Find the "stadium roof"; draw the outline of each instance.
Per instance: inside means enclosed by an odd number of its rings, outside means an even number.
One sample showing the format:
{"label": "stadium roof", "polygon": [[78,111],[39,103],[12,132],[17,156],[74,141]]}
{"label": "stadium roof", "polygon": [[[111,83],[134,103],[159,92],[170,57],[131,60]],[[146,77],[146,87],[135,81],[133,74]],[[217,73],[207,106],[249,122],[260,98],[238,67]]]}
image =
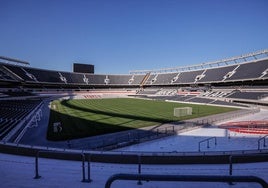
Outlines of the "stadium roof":
{"label": "stadium roof", "polygon": [[18,63],[26,65],[29,65],[30,63],[26,61],[16,59],[3,56],[0,56],[0,60],[3,60],[8,63]]}
{"label": "stadium roof", "polygon": [[130,74],[135,74],[154,73],[163,73],[178,72],[190,70],[198,70],[208,68],[218,67],[235,64],[245,63],[250,61],[259,59],[264,58],[268,58],[268,49],[264,49],[264,50],[259,51],[246,54],[239,56],[237,56],[220,60],[219,60],[212,62],[207,62],[199,64],[187,66],[183,66],[170,68],[157,69],[147,70],[138,70],[130,71]]}

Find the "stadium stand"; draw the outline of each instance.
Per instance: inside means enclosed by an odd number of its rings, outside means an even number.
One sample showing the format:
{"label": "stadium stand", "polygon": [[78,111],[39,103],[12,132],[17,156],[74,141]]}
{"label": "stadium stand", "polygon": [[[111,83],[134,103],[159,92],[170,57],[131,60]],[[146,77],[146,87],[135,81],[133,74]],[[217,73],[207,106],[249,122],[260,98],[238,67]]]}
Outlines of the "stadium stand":
{"label": "stadium stand", "polygon": [[172,79],[177,76],[178,73],[168,73],[166,74],[158,74],[157,78],[156,78],[154,83],[153,81],[153,85],[161,85],[170,84],[172,83]]}
{"label": "stadium stand", "polygon": [[268,92],[247,92],[235,91],[235,92],[228,96],[227,98],[234,98],[245,99],[258,100],[260,99],[268,96]]}
{"label": "stadium stand", "polygon": [[62,76],[57,72],[55,71],[45,70],[29,68],[24,68],[26,72],[27,72],[34,76],[38,82],[42,82],[55,83],[66,83],[66,79],[65,81],[64,77],[60,77]]}
{"label": "stadium stand", "polygon": [[230,72],[234,70],[237,65],[231,65],[233,66],[228,66],[219,68],[207,69],[205,73],[205,76],[196,82],[218,82],[223,80],[225,75],[226,75]]}
{"label": "stadium stand", "polygon": [[195,96],[188,96],[180,95],[176,95],[174,96],[150,96],[150,98],[160,100],[165,100],[180,101],[186,101],[184,100],[189,99]]}
{"label": "stadium stand", "polygon": [[131,81],[132,85],[139,85],[142,81],[144,79],[145,75],[134,75],[132,79],[133,79],[132,83]]}
{"label": "stadium stand", "polygon": [[13,65],[3,64],[2,67],[8,71],[9,71],[18,78],[22,80],[32,82],[32,81],[36,81],[35,77],[32,77],[34,76],[29,74],[31,73],[26,72],[22,67]]}
{"label": "stadium stand", "polygon": [[160,90],[158,89],[145,89],[147,90],[142,90],[138,91],[137,95],[138,94],[143,95],[154,95]]}
{"label": "stadium stand", "polygon": [[105,85],[105,83],[106,75],[100,75],[86,74],[86,78],[88,78],[88,84],[95,85]]}
{"label": "stadium stand", "polygon": [[197,80],[195,80],[197,76],[202,74],[204,70],[200,70],[198,71],[193,71],[185,72],[181,72],[178,78],[174,83],[173,81],[174,85],[176,83],[193,83]]}
{"label": "stadium stand", "polygon": [[27,91],[16,90],[18,91],[9,91],[1,92],[4,94],[9,97],[17,97],[32,96],[36,96],[32,93]]}
{"label": "stadium stand", "polygon": [[15,80],[12,78],[8,75],[2,70],[0,68],[0,80]]}
{"label": "stadium stand", "polygon": [[114,85],[130,85],[129,79],[130,80],[132,76],[130,75],[109,75],[108,77],[110,81],[109,84]]}
{"label": "stadium stand", "polygon": [[184,100],[188,102],[199,103],[203,103],[208,104],[206,103],[211,103],[216,100],[204,98],[194,97],[192,98],[191,98],[187,100]]}
{"label": "stadium stand", "polygon": [[161,88],[156,94],[157,95],[176,95],[177,93],[177,89],[165,89]]}
{"label": "stadium stand", "polygon": [[219,105],[228,106],[232,105],[230,106],[244,107],[248,107],[245,105],[234,103],[232,103],[220,100],[216,100],[212,102],[209,104],[214,104]]}
{"label": "stadium stand", "polygon": [[86,74],[82,74],[75,73],[71,74],[71,78],[74,84],[75,83],[88,84],[88,80],[85,75]]}
{"label": "stadium stand", "polygon": [[81,77],[78,76],[79,74],[65,72],[61,72],[59,73],[60,75],[61,80],[67,80],[65,81],[69,84],[82,84],[83,80],[81,75]]}
{"label": "stadium stand", "polygon": [[[267,95],[268,91],[267,83],[268,73],[268,58],[263,55],[267,54],[267,50],[246,55],[210,63],[205,63],[198,65],[174,69],[169,69],[158,71],[146,71],[130,72],[130,74],[121,75],[99,74],[86,74],[48,70],[34,68],[24,65],[14,65],[0,60],[0,77],[4,86],[6,81],[15,81],[11,88],[27,89],[33,87],[38,89],[47,91],[48,89],[65,91],[64,89],[90,90],[95,88],[111,89],[113,86],[127,88],[136,88],[140,87],[143,89],[136,89],[140,95],[160,95],[165,98],[166,95],[172,95],[166,99],[170,100],[183,101],[189,102],[219,103],[225,99],[258,100]],[[257,58],[258,55],[262,55],[260,59]]]}
{"label": "stadium stand", "polygon": [[20,121],[24,120],[25,117],[37,106],[41,103],[41,100],[37,99],[38,100],[1,100],[0,117],[0,140],[4,138]]}
{"label": "stadium stand", "polygon": [[215,90],[217,91],[211,90],[213,91],[207,91],[201,94],[200,96],[203,97],[207,97],[211,98],[216,97],[222,98],[227,96],[231,94],[232,92],[233,94],[233,90],[229,90],[225,91],[227,90],[221,90],[223,91]]}
{"label": "stadium stand", "polygon": [[157,75],[149,74],[147,74],[149,75],[145,77],[143,81],[143,85],[151,85],[155,82]]}
{"label": "stadium stand", "polygon": [[0,98],[4,98],[9,96],[4,93],[0,92]]}
{"label": "stadium stand", "polygon": [[256,61],[248,63],[242,64],[241,63],[237,69],[236,69],[234,74],[230,77],[225,79],[228,80],[241,80],[254,79],[262,77],[266,77],[268,76],[266,72],[268,68],[268,60],[263,60],[259,61]]}
{"label": "stadium stand", "polygon": [[[217,105],[246,107],[238,103],[228,102],[237,99],[244,102],[248,100],[257,101],[260,106],[268,103],[260,100],[268,95],[267,81],[268,75],[268,59],[257,59],[253,54],[253,61],[238,62],[237,60],[248,58],[243,56],[229,59],[235,64],[229,64],[224,61],[217,61],[216,63],[204,64],[187,68],[174,70],[151,71],[122,75],[96,74],[84,74],[32,68],[24,65],[16,65],[8,64],[0,60],[0,100],[1,104],[0,113],[0,140],[5,141],[0,146],[4,152],[17,153],[25,155],[25,153],[33,156],[38,155],[46,150],[53,156],[58,148],[49,150],[49,146],[43,147],[39,150],[36,146],[22,146],[12,143],[12,146],[7,146],[6,139],[14,131],[22,133],[27,124],[17,129],[19,124],[26,120],[42,102],[41,98],[33,99],[38,95],[47,95],[71,98],[75,95],[81,95],[81,98],[92,99],[117,96],[121,94],[127,95],[129,89],[135,90],[131,95],[158,100],[167,100],[178,101],[186,103],[197,103]],[[93,159],[96,162],[103,162],[104,157],[110,164],[111,159],[122,164],[132,158],[136,165],[137,158],[136,154],[128,156],[122,153],[118,155],[111,154],[107,156],[102,150],[100,155],[90,153],[85,159],[85,155],[82,150],[82,153],[76,153],[85,160]],[[196,160],[197,155],[201,158],[197,159],[204,162],[204,159],[209,162],[216,160],[221,164],[224,158],[225,163],[229,162],[231,155],[227,155],[224,152],[213,156],[197,152],[191,157],[194,164]],[[155,157],[163,161],[175,161],[179,163],[183,163],[189,161],[187,153],[183,153],[184,161],[178,159],[178,155],[171,157],[174,153],[169,153],[167,156],[162,155],[152,154],[152,156],[143,156],[142,161],[148,161]],[[58,156],[64,155],[64,159],[69,158],[71,152],[63,149]],[[258,150],[259,154],[264,151],[267,155],[267,150]],[[98,144],[104,144],[103,140],[98,140]],[[256,151],[252,150],[250,154],[255,154]],[[54,98],[49,98],[47,103]],[[103,173],[103,167],[101,167],[101,173]],[[136,90],[139,95],[135,95]],[[88,160],[88,169],[90,165]],[[21,161],[17,164],[23,164]],[[125,138],[129,139],[130,135]],[[267,55],[268,51],[264,51]],[[32,90],[35,94],[31,94]],[[99,157],[99,161],[95,159]],[[254,133],[255,130],[250,130]]]}
{"label": "stadium stand", "polygon": [[65,84],[92,85],[122,85],[137,86],[141,85],[148,86],[152,85],[157,86],[163,86],[187,84],[199,84],[224,83],[238,81],[267,80],[268,74],[268,59],[261,59],[248,62],[238,63],[234,65],[219,66],[215,68],[207,67],[202,68],[199,70],[179,70],[176,72],[161,73],[149,72],[138,74],[115,75],[103,74],[83,74],[39,69],[22,66],[0,63],[0,71],[2,79],[12,79],[6,72],[12,74],[18,81],[59,84],[67,85]]}

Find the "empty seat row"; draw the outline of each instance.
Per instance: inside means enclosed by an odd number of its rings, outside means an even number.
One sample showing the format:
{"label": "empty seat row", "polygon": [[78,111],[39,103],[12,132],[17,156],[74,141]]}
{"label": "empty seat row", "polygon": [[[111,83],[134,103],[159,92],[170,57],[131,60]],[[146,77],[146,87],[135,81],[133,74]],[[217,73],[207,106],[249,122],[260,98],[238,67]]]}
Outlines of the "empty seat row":
{"label": "empty seat row", "polygon": [[19,122],[25,119],[25,117],[41,103],[41,100],[37,99],[28,99],[26,100],[1,100],[0,117],[0,140],[4,138]]}
{"label": "empty seat row", "polygon": [[235,91],[235,92],[228,96],[227,98],[232,98],[245,99],[254,100],[258,100],[260,99],[268,96],[268,92],[247,92]]}

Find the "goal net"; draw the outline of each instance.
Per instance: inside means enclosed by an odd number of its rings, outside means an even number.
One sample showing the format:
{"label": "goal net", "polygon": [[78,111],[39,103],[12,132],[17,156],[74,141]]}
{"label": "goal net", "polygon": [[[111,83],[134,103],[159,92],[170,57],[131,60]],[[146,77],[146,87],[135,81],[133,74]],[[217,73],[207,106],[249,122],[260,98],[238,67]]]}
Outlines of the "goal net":
{"label": "goal net", "polygon": [[182,107],[180,108],[174,108],[174,116],[179,117],[183,116],[192,115],[192,107]]}

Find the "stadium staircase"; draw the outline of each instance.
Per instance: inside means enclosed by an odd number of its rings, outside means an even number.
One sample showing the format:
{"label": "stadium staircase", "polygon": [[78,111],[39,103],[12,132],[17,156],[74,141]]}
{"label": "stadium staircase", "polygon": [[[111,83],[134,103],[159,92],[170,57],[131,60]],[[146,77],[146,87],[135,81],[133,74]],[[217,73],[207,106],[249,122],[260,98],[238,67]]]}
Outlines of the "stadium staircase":
{"label": "stadium staircase", "polygon": [[142,86],[145,85],[150,76],[150,72],[148,72],[143,79],[140,84],[140,87],[144,87]]}

